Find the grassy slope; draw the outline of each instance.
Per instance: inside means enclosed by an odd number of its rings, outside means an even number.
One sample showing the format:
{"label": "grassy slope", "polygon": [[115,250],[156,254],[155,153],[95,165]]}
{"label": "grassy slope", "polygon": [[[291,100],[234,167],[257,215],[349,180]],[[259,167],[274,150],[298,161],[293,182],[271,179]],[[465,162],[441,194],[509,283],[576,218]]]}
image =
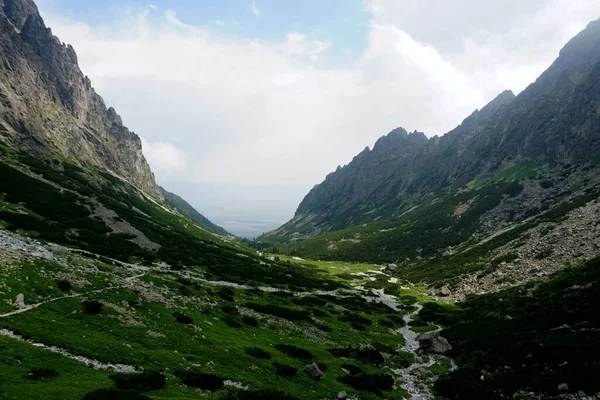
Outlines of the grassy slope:
{"label": "grassy slope", "polygon": [[421,313],[421,320],[445,324],[447,328],[443,333],[455,347],[451,354],[459,364],[460,369],[439,381],[436,387],[439,393],[451,399],[492,399],[511,398],[515,393],[532,391],[545,398],[559,395],[558,386],[565,382],[572,393],[582,390],[589,394],[600,392],[600,385],[596,378],[600,372],[600,334],[600,319],[597,310],[600,305],[600,259],[595,259],[580,267],[568,269],[555,274],[539,284],[531,284],[498,293],[474,297],[451,309],[437,305],[427,305]]}
{"label": "grassy slope", "polygon": [[[4,228],[44,241],[56,242],[74,249],[90,250],[99,256],[88,256],[72,252],[58,255],[66,260],[64,265],[43,261],[1,261],[0,313],[15,310],[11,304],[18,293],[23,294],[27,305],[51,299],[61,299],[23,313],[0,319],[0,328],[9,329],[35,342],[57,346],[75,354],[106,362],[127,364],[164,373],[167,378],[166,388],[146,394],[153,399],[198,398],[197,389],[183,384],[180,371],[199,371],[242,383],[263,391],[260,398],[281,398],[281,394],[267,394],[266,390],[274,388],[302,399],[333,397],[340,391],[358,392],[340,379],[346,376],[341,365],[352,363],[367,375],[353,378],[364,383],[369,376],[390,373],[377,359],[371,360],[343,349],[359,345],[374,345],[398,357],[389,367],[402,367],[412,360],[410,356],[398,350],[403,338],[388,330],[397,327],[403,314],[386,306],[369,303],[360,297],[311,296],[303,299],[284,294],[268,294],[256,289],[225,289],[210,281],[224,280],[255,286],[275,287],[300,292],[335,289],[348,286],[347,280],[338,278],[326,266],[302,265],[289,260],[273,261],[259,258],[251,251],[235,242],[225,242],[195,225],[184,217],[173,214],[138,195],[135,190],[117,179],[100,171],[84,171],[66,162],[59,169],[4,149],[0,170],[0,220]],[[10,385],[0,381],[3,398],[18,398],[24,391],[31,400],[48,398],[79,399],[86,393],[97,389],[115,387],[107,373],[94,370],[34,347],[2,338],[0,366],[11,379]],[[115,234],[99,219],[91,216],[92,198],[104,205],[162,247],[156,251],[145,250],[132,243],[127,235]],[[402,398],[403,390],[374,388],[359,393],[362,399]],[[324,368],[326,376],[322,381],[312,381],[303,371],[303,367],[314,360]],[[297,359],[275,348],[277,344],[293,345],[311,352],[310,359]],[[27,373],[42,364],[58,375],[34,382],[27,378]],[[141,272],[121,267],[108,258],[150,265],[150,271],[142,277],[135,278]],[[89,315],[82,311],[83,300],[98,300],[104,305],[100,315]],[[74,286],[68,294],[83,294],[76,298],[64,298],[57,285],[59,279],[68,279]],[[299,369],[294,377],[284,378],[276,374],[275,362]],[[271,353],[271,360],[258,359],[246,353],[254,346]],[[234,389],[229,388],[206,394],[211,398],[226,398]],[[369,285],[395,291],[400,286],[377,280]],[[54,183],[45,183],[24,173],[24,168]],[[176,322],[183,315],[192,319],[190,325]],[[408,296],[404,298],[407,311],[416,298]],[[160,266],[159,261],[167,262],[170,266]],[[160,333],[159,337],[151,336],[150,332]]]}

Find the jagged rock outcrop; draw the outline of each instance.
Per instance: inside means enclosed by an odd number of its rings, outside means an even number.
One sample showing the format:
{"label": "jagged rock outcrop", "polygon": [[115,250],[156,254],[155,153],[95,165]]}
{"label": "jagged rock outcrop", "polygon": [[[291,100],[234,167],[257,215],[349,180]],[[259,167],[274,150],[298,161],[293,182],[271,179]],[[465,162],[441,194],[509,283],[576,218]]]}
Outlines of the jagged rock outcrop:
{"label": "jagged rock outcrop", "polygon": [[600,107],[600,19],[591,23],[562,49],[558,58],[537,80],[517,96],[508,90],[502,93],[486,106],[466,118],[461,125],[441,137],[426,138],[424,134],[416,132],[409,134],[400,127],[380,139],[371,151],[368,147],[353,159],[351,163],[328,175],[324,182],[314,187],[301,203],[293,219],[282,227],[263,236],[265,240],[292,241],[310,238],[320,233],[400,215],[425,198],[452,192],[471,181],[492,175],[525,161],[544,160],[565,165],[591,159],[600,155],[600,115],[597,111]]}
{"label": "jagged rock outcrop", "polygon": [[89,79],[81,72],[75,51],[72,47],[61,42],[44,23],[34,2],[30,0],[0,0],[0,139],[20,150],[57,162],[65,157],[87,166],[94,165],[112,172],[158,200],[162,198],[151,171],[143,155],[140,138],[124,126],[120,117],[113,108],[107,108],[103,100],[95,91]]}

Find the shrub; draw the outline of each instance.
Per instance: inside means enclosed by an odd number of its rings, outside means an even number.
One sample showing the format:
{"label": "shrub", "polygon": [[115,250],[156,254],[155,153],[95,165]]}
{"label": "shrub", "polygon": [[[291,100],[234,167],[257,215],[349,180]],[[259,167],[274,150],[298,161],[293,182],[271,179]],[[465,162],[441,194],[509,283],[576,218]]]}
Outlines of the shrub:
{"label": "shrub", "polygon": [[339,381],[357,390],[368,391],[380,395],[385,391],[391,391],[395,381],[393,377],[387,374],[368,374],[362,373],[360,374],[343,376],[338,378]]}
{"label": "shrub", "polygon": [[330,326],[323,324],[315,324],[315,327],[320,330],[324,332],[332,332],[333,330],[334,329]]}
{"label": "shrub", "polygon": [[232,328],[242,328],[243,326],[242,322],[240,321],[239,317],[234,317],[230,315],[226,315],[222,320],[225,324]]}
{"label": "shrub", "polygon": [[271,359],[271,356],[272,357],[270,353],[262,349],[257,347],[252,347],[254,348],[247,348],[245,351],[247,354],[253,357],[261,359]]}
{"label": "shrub", "polygon": [[191,317],[184,314],[178,311],[177,311],[173,313],[174,318],[175,316],[176,321],[182,324],[193,324],[193,320]]}
{"label": "shrub", "polygon": [[135,392],[129,391],[124,391],[116,389],[110,388],[112,389],[102,389],[94,391],[89,393],[84,396],[83,400],[152,400],[148,397]]}
{"label": "shrub", "polygon": [[298,398],[292,395],[274,390],[270,389],[255,389],[247,391],[242,391],[230,392],[225,394],[221,397],[218,398],[221,400],[299,400]]}
{"label": "shrub", "polygon": [[257,327],[259,323],[258,324],[258,320],[254,317],[250,316],[243,316],[242,318],[242,322],[247,325],[255,327]]}
{"label": "shrub", "polygon": [[272,315],[281,318],[294,322],[303,320],[310,321],[310,313],[305,310],[297,310],[270,304],[265,305],[256,303],[246,303],[245,306],[259,313]]}
{"label": "shrub", "polygon": [[158,372],[152,372],[151,371],[138,374],[133,373],[131,374],[116,374],[109,377],[115,382],[117,388],[123,390],[130,390],[138,392],[157,390],[164,388],[166,384],[166,376]]}
{"label": "shrub", "polygon": [[58,376],[58,372],[54,369],[50,368],[35,368],[31,370],[30,371],[27,376],[27,379],[34,380],[36,381],[42,379],[50,379],[54,378]]}
{"label": "shrub", "polygon": [[350,324],[353,329],[360,331],[364,331],[366,330],[366,326],[361,324],[357,322],[351,322],[351,324]]}
{"label": "shrub", "polygon": [[240,314],[239,313],[237,309],[234,305],[227,304],[227,305],[222,306],[221,309],[224,313],[234,315]]}
{"label": "shrub", "polygon": [[92,315],[97,315],[101,313],[102,312],[103,304],[97,301],[93,300],[89,301],[85,301],[83,303],[82,302],[85,313]]}
{"label": "shrub", "polygon": [[204,390],[210,390],[212,391],[221,389],[224,385],[224,379],[218,376],[211,374],[199,372],[187,371],[175,372],[175,375],[179,377],[185,385],[198,388]]}
{"label": "shrub", "polygon": [[217,291],[217,295],[222,299],[225,301],[230,302],[234,302],[234,297],[233,297],[235,293],[234,289],[229,287],[220,287]]}
{"label": "shrub", "polygon": [[354,375],[363,374],[364,372],[361,367],[354,364],[344,363],[342,366],[343,370],[344,369],[351,373],[350,374]]}
{"label": "shrub", "polygon": [[67,280],[60,280],[58,281],[57,282],[57,286],[61,291],[66,292],[70,291],[72,287],[71,283]]}
{"label": "shrub", "polygon": [[314,355],[310,351],[297,347],[293,345],[283,344],[278,344],[274,347],[280,351],[291,357],[303,360],[310,360],[314,359]]}
{"label": "shrub", "polygon": [[298,368],[291,366],[283,364],[277,363],[273,363],[273,366],[276,368],[277,372],[276,372],[278,376],[285,377],[292,377],[296,375],[297,373]]}
{"label": "shrub", "polygon": [[343,315],[338,317],[338,320],[345,322],[354,323],[362,325],[371,325],[372,321],[369,319],[360,315],[351,313],[346,313]]}
{"label": "shrub", "polygon": [[[337,357],[353,358],[358,360],[366,364],[379,365],[383,364],[384,359],[379,350],[371,348],[355,348],[348,347],[344,348],[336,348],[327,350],[332,354]],[[395,353],[392,349],[391,355]]]}

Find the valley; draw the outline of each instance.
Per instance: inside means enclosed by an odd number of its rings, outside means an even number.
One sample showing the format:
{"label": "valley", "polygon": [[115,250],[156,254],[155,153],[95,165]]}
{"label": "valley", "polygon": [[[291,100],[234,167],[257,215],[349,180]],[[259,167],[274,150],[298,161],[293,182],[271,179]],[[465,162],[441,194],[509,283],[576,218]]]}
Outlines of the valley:
{"label": "valley", "polygon": [[[441,137],[397,127],[358,154],[349,164],[339,167],[308,193],[289,222],[254,239],[236,237],[204,216],[183,198],[159,186],[145,155],[153,153],[112,108],[106,106],[80,68],[75,50],[52,33],[32,0],[0,0],[0,371],[0,399],[120,400],[205,399],[226,400],[587,400],[600,399],[600,179],[600,20],[593,21],[565,45],[552,65],[518,95],[506,90]],[[163,142],[172,163],[185,164],[185,157]],[[182,30],[190,28],[168,11],[165,15]],[[274,159],[268,158],[270,168],[281,168]],[[302,35],[290,35],[287,40],[305,40]],[[261,13],[251,4],[257,22]]]}

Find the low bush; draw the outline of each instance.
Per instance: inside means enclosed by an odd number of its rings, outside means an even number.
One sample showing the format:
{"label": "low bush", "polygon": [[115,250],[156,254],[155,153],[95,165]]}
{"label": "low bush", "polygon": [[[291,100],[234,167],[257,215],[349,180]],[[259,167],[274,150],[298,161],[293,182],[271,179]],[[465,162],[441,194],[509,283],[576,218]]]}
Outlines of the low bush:
{"label": "low bush", "polygon": [[340,316],[338,316],[338,320],[345,322],[354,323],[362,325],[372,325],[372,321],[369,319],[360,315],[353,313],[348,313],[348,312]]}
{"label": "low bush", "polygon": [[191,317],[184,314],[178,311],[174,311],[176,312],[173,312],[173,316],[176,320],[178,322],[182,324],[193,324],[193,320]]}
{"label": "low bush", "polygon": [[259,313],[272,315],[281,318],[291,321],[310,321],[310,313],[305,310],[297,310],[270,304],[265,305],[256,303],[246,303],[245,306]]}
{"label": "low bush", "polygon": [[276,368],[277,372],[276,372],[278,376],[285,377],[292,377],[296,375],[297,373],[298,368],[291,366],[283,364],[277,363],[273,363],[273,366]]}
{"label": "low bush", "polygon": [[85,313],[92,315],[97,315],[101,313],[103,308],[103,304],[97,301],[93,300],[89,301],[85,301],[82,303],[83,307]]}
{"label": "low bush", "polygon": [[116,374],[109,377],[114,381],[117,388],[123,390],[129,390],[139,392],[158,390],[164,388],[166,384],[166,377],[162,373],[149,371],[138,374],[134,373],[130,374]]}
{"label": "low bush", "polygon": [[236,315],[239,314],[238,309],[233,305],[228,304],[223,306],[222,305],[221,309],[224,313],[232,315]]}
{"label": "low bush", "polygon": [[303,360],[310,360],[314,359],[314,355],[310,351],[297,347],[293,345],[283,344],[278,344],[274,347],[280,351],[291,357]]}
{"label": "low bush", "polygon": [[271,359],[271,354],[265,350],[257,347],[252,347],[254,348],[247,348],[245,351],[247,354],[253,357],[261,359]]}
{"label": "low bush", "polygon": [[35,368],[31,370],[30,371],[27,376],[27,379],[32,380],[50,379],[55,378],[58,376],[58,372],[54,369],[50,368]]}
{"label": "low bush", "polygon": [[238,329],[243,327],[243,325],[239,317],[235,317],[230,315],[227,315],[221,320],[229,327]]}
{"label": "low bush", "polygon": [[72,286],[72,284],[67,280],[60,280],[56,282],[58,289],[64,292],[67,292],[71,290]]}
{"label": "low bush", "polygon": [[242,322],[247,325],[255,327],[257,327],[259,323],[258,324],[258,320],[254,317],[250,316],[243,316],[242,318]]}
{"label": "low bush", "polygon": [[395,381],[393,377],[387,374],[371,374],[361,373],[354,375],[348,375],[338,378],[339,381],[357,390],[364,391],[368,391],[380,395],[387,391],[392,391]]}
{"label": "low bush", "polygon": [[112,388],[110,389],[102,389],[91,392],[87,394],[83,397],[83,400],[153,400],[148,397],[132,391],[124,391]]}
{"label": "low bush", "polygon": [[216,375],[206,373],[191,371],[182,371],[174,373],[182,380],[184,385],[193,387],[198,388],[204,390],[210,390],[212,391],[221,389],[224,385],[224,379]]}

